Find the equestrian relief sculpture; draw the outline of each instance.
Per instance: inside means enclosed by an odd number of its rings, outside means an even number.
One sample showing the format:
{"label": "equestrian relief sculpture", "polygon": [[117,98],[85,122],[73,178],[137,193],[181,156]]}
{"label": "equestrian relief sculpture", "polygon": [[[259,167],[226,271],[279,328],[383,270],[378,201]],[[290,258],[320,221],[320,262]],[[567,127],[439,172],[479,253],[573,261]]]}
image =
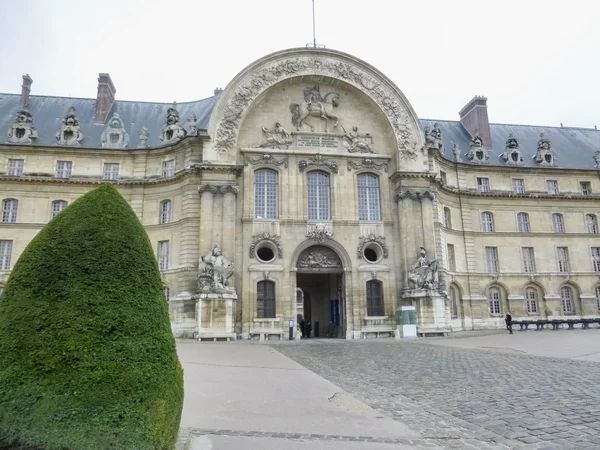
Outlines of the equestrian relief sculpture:
{"label": "equestrian relief sculpture", "polygon": [[222,255],[222,251],[219,245],[215,243],[210,253],[201,257],[199,262],[198,287],[198,292],[231,293],[235,292],[234,287],[229,287],[228,279],[234,274],[234,265]]}
{"label": "equestrian relief sculpture", "polygon": [[302,125],[307,125],[311,131],[315,131],[313,125],[306,120],[309,118],[317,118],[325,121],[325,126],[324,131],[328,133],[328,127],[329,121],[334,121],[333,128],[337,127],[339,123],[339,117],[333,113],[333,108],[339,106],[340,95],[335,92],[330,92],[321,97],[320,86],[316,85],[313,87],[304,89],[304,94],[305,104],[301,105],[294,103],[289,106],[292,113],[292,122],[296,127],[299,132],[302,128]]}

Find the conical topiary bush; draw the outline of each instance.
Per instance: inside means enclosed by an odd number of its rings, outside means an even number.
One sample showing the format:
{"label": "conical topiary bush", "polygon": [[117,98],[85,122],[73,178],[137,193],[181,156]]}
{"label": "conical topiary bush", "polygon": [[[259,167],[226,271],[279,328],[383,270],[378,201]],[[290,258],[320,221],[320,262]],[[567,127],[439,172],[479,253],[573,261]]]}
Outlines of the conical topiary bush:
{"label": "conical topiary bush", "polygon": [[183,401],[183,376],[170,327],[161,279],[149,239],[131,208],[115,188],[107,184],[87,193],[59,214],[32,240],[15,265],[0,299],[0,441],[45,450],[169,450],[175,446]]}

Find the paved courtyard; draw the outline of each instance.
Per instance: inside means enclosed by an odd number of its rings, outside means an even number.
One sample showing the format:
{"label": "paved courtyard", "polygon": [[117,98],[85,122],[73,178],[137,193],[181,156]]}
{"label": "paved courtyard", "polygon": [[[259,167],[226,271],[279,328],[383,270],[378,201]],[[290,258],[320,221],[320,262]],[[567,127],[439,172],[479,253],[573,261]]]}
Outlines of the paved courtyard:
{"label": "paved courtyard", "polygon": [[[600,449],[600,363],[575,359],[600,351],[600,330],[563,331],[545,331],[460,338],[424,339],[412,341],[380,340],[364,341],[320,340],[274,343],[272,347],[388,417],[400,422],[420,434],[424,442],[450,448]],[[539,356],[535,354],[555,354],[561,358]]]}

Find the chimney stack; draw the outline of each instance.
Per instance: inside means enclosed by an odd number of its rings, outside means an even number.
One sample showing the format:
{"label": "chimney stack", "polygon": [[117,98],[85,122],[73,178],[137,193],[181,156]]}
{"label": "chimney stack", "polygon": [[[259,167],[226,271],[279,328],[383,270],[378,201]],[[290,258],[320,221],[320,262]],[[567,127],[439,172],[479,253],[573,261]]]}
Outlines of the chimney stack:
{"label": "chimney stack", "polygon": [[116,90],[109,74],[107,73],[100,73],[98,79],[98,85],[95,118],[95,123],[101,123],[105,122],[107,116],[111,109],[115,99]]}
{"label": "chimney stack", "polygon": [[22,76],[23,81],[21,94],[20,101],[20,107],[22,108],[28,105],[31,90],[31,86],[33,81],[29,74],[27,74]]}
{"label": "chimney stack", "polygon": [[460,117],[460,121],[464,128],[469,132],[472,137],[478,132],[483,141],[484,147],[490,149],[492,148],[492,143],[487,108],[487,98],[482,96],[475,96],[459,113]]}
{"label": "chimney stack", "polygon": [[219,87],[214,89],[214,94],[215,96],[221,94],[223,90],[223,89]]}

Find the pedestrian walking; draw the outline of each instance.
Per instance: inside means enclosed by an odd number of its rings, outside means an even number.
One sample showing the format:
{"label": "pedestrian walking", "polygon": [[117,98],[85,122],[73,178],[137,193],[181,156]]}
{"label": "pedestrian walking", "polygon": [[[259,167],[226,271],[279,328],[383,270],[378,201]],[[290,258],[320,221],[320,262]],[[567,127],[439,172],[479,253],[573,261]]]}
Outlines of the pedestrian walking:
{"label": "pedestrian walking", "polygon": [[512,325],[512,317],[510,313],[510,312],[507,311],[505,318],[505,321],[506,327],[510,334],[513,334]]}

